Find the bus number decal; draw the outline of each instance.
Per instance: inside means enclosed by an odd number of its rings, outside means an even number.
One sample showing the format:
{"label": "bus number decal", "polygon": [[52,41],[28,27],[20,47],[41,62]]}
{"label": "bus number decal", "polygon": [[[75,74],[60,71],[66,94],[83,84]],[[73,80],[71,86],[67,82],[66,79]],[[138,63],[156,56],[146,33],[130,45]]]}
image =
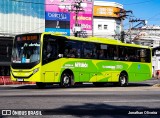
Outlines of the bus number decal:
{"label": "bus number decal", "polygon": [[86,63],[80,62],[76,62],[75,65],[75,67],[79,67],[86,68],[88,67],[88,64]]}

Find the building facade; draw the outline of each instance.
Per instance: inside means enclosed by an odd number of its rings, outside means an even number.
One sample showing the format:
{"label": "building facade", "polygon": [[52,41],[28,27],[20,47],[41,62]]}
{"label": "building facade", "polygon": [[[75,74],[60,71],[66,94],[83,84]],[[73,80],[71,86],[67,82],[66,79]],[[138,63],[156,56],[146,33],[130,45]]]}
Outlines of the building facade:
{"label": "building facade", "polygon": [[123,5],[119,4],[119,3],[103,1],[96,1],[94,2],[93,17],[93,32],[94,36],[107,37],[114,37],[114,39],[116,35],[120,35],[122,28],[122,20],[119,15],[120,11],[123,10]]}
{"label": "building facade", "polygon": [[160,26],[157,26],[148,25],[138,28],[136,28],[131,30],[131,36],[132,42],[133,42],[137,44],[148,46],[149,46],[153,48],[152,61],[152,71],[153,77],[157,77],[156,73],[159,71],[160,73]]}
{"label": "building facade", "polygon": [[160,46],[160,26],[150,26],[152,25],[148,26],[150,25],[146,26],[148,25],[144,26],[140,28],[132,29],[131,32],[132,41],[137,44],[149,46],[154,48]]}
{"label": "building facade", "polygon": [[24,33],[33,32],[40,32],[44,31],[44,1],[42,0],[36,0],[36,2],[32,0],[25,0],[21,1],[13,0],[0,0],[0,34],[3,35],[12,35]]}
{"label": "building facade", "polygon": [[[13,36],[17,34],[33,32],[41,32],[45,31],[45,0],[35,0],[37,1],[29,0],[18,1],[16,0],[1,0],[0,3],[1,7],[0,8],[0,36],[7,35]],[[119,12],[122,8],[123,10],[123,5],[114,2],[98,1],[94,1],[93,16],[93,34],[96,36],[101,36],[102,34],[107,35],[114,35],[120,33],[121,29],[122,29],[121,24],[121,19],[120,19],[118,14],[115,13]]]}
{"label": "building facade", "polygon": [[[1,75],[9,75],[9,67],[11,60],[11,56],[13,41],[13,39],[16,34],[29,33],[37,33],[44,32],[45,30],[45,5],[46,0],[24,0],[20,1],[16,0],[0,0],[0,52],[0,71]],[[90,35],[108,37],[112,37],[120,33],[122,28],[121,25],[121,20],[116,12],[119,12],[123,7],[122,5],[114,2],[107,2],[105,1],[101,2],[95,1],[93,10],[91,9],[87,9],[92,11],[94,11],[93,12],[89,18],[91,17],[92,19],[92,23],[87,23],[90,24],[83,27],[85,28],[83,29],[88,28],[91,32]],[[52,4],[56,4],[54,3],[50,3],[49,5]],[[88,16],[84,17],[88,19]],[[61,6],[59,5],[56,3],[57,6]],[[79,17],[83,20],[84,18]],[[87,27],[92,24],[89,28]],[[89,29],[91,26],[92,28],[93,29]],[[52,1],[54,0],[49,0]]]}
{"label": "building facade", "polygon": [[45,31],[48,32],[59,32],[62,34],[70,36],[70,35],[81,34],[84,32],[86,32],[90,37],[92,34],[92,27],[93,19],[92,21],[93,5],[93,1],[91,0],[83,0],[82,2],[79,0],[45,0]]}
{"label": "building facade", "polygon": [[37,1],[29,0],[18,1],[16,0],[0,0],[0,43],[0,76],[5,76],[10,74],[9,67],[11,61],[12,47],[13,43],[13,39],[16,34],[19,34],[31,32],[43,32],[45,27],[44,16],[44,1],[42,0],[35,0]]}

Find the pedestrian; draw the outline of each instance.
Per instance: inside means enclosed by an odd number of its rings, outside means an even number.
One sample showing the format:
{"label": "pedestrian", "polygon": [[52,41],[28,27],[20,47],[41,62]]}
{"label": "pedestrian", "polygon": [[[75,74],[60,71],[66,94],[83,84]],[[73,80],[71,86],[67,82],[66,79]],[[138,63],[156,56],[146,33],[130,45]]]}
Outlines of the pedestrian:
{"label": "pedestrian", "polygon": [[159,70],[157,70],[156,75],[157,79],[159,79],[159,74],[160,74]]}

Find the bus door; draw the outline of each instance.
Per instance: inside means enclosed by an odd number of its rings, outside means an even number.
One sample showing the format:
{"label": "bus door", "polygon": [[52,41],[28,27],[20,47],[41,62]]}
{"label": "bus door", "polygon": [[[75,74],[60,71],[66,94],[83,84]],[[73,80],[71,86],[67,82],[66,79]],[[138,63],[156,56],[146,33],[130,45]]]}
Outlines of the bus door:
{"label": "bus door", "polygon": [[129,48],[129,61],[132,62],[132,66],[131,64],[129,71],[128,69],[130,82],[131,81],[138,81],[147,80],[145,79],[150,78],[151,74],[150,76],[151,67],[148,65],[151,65],[151,54],[149,49],[137,48]]}
{"label": "bus door", "polygon": [[97,64],[98,68],[97,73],[98,71],[97,82],[107,82],[112,81],[112,75],[113,71],[112,71],[115,65],[115,63],[111,61],[114,60],[114,49],[116,49],[112,46],[105,44],[100,44],[98,47],[98,58],[99,62]]}
{"label": "bus door", "polygon": [[95,82],[97,78],[97,68],[95,63],[96,57],[96,45],[92,43],[84,42],[83,41],[82,48],[82,56],[83,60],[81,62],[81,68],[80,77],[80,81],[85,82]]}
{"label": "bus door", "polygon": [[64,52],[63,54],[66,61],[65,62],[64,64],[63,62],[63,66],[65,69],[69,69],[73,72],[75,81],[78,82],[81,80],[79,79],[82,74],[79,72],[81,72],[82,64],[83,64],[81,58],[82,56],[81,51],[82,53],[81,42],[72,40],[66,40],[64,44],[65,44],[64,47]]}
{"label": "bus door", "polygon": [[43,47],[42,52],[42,72],[44,77],[44,81],[47,82],[54,82],[55,80],[55,75],[57,70],[56,69],[57,67],[56,66],[57,64],[53,62],[57,59],[58,59],[58,46],[57,39],[58,41],[57,37],[49,35],[44,35]]}

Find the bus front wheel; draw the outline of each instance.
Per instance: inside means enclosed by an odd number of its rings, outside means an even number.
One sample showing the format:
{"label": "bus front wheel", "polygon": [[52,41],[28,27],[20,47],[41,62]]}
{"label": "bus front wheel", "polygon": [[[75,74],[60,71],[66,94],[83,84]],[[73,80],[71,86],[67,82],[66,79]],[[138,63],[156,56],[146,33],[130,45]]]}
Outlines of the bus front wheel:
{"label": "bus front wheel", "polygon": [[41,89],[45,88],[46,87],[46,83],[38,82],[36,82],[36,86]]}
{"label": "bus front wheel", "polygon": [[60,86],[64,88],[68,88],[72,86],[73,84],[72,85],[73,81],[72,83],[73,79],[73,75],[70,73],[64,72],[66,73],[63,73],[61,77],[61,81]]}
{"label": "bus front wheel", "polygon": [[126,73],[121,73],[119,77],[119,86],[123,87],[128,85],[128,77]]}

